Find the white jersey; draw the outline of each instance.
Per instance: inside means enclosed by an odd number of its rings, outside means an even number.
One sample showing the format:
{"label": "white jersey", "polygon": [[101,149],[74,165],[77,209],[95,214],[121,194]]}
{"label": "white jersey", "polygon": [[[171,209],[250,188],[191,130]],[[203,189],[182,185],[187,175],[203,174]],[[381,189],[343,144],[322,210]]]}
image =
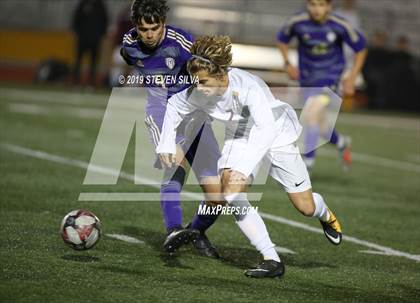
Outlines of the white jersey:
{"label": "white jersey", "polygon": [[243,70],[233,68],[228,71],[229,81],[228,88],[222,96],[210,97],[204,97],[193,87],[176,94],[169,99],[162,129],[161,138],[156,150],[157,153],[176,153],[175,139],[176,135],[176,129],[185,116],[197,110],[204,111],[214,119],[225,123],[225,144],[229,141],[240,139],[247,139],[247,145],[233,169],[249,176],[271,147],[279,147],[289,145],[297,140],[302,130],[295,112],[290,105],[276,99],[272,94],[268,86],[259,78]]}

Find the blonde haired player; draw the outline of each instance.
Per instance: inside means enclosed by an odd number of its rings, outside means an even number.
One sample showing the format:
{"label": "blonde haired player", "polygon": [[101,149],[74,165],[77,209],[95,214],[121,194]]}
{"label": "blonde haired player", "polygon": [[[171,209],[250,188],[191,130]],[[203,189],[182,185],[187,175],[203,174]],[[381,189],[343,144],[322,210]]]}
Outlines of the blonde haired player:
{"label": "blonde haired player", "polygon": [[[163,164],[169,167],[175,164],[176,145],[175,140],[177,127],[188,114],[198,110],[205,112],[212,118],[224,122],[226,127],[224,146],[218,164],[222,182],[222,190],[225,201],[235,207],[246,208],[250,206],[246,192],[249,184],[248,180],[264,157],[268,157],[272,164],[269,173],[277,182],[283,186],[294,206],[304,215],[318,218],[323,226],[325,234],[329,241],[337,245],[341,243],[341,227],[334,215],[328,208],[321,195],[312,192],[311,183],[308,172],[295,143],[302,130],[295,112],[290,105],[275,99],[268,87],[261,79],[245,71],[230,67],[232,60],[230,37],[205,36],[198,39],[191,48],[192,57],[186,65],[190,74],[198,77],[199,82],[196,88],[192,87],[174,95],[169,99],[159,144],[156,150]],[[254,212],[243,215],[235,215],[236,222],[243,233],[263,256],[265,260],[255,268],[247,270],[245,274],[252,277],[274,277],[283,275],[284,267],[274,248],[264,223],[258,213]]]}

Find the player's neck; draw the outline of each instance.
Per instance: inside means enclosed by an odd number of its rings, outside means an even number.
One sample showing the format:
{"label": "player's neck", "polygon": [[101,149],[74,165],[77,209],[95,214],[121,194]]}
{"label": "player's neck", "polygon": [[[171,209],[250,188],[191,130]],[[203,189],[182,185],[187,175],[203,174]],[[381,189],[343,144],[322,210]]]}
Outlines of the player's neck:
{"label": "player's neck", "polygon": [[328,15],[325,15],[325,17],[319,20],[316,20],[311,17],[312,22],[316,23],[317,24],[323,24],[327,22],[329,18],[330,14],[326,14]]}

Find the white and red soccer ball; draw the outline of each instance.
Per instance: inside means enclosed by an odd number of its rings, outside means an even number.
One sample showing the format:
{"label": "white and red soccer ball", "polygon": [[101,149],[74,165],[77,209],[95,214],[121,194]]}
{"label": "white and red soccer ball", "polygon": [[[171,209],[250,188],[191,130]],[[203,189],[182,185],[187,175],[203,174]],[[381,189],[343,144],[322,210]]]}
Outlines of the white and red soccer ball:
{"label": "white and red soccer ball", "polygon": [[101,224],[99,219],[91,212],[87,210],[74,210],[67,214],[63,219],[61,225],[60,233],[65,243],[74,249],[79,250],[84,250],[92,248],[99,240],[101,236]]}

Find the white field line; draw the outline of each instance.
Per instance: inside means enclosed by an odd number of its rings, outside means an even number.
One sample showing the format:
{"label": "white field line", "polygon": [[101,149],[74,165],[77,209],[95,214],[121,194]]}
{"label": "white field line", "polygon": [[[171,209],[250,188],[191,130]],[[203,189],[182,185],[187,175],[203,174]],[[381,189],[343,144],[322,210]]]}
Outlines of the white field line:
{"label": "white field line", "polygon": [[[352,152],[352,157],[353,161],[361,163],[379,166],[392,169],[396,169],[418,173],[420,173],[420,165],[414,163],[396,160],[389,159],[377,156],[373,156],[371,155],[354,152]],[[337,151],[321,149],[317,151],[320,156],[330,158],[337,158]]]}
{"label": "white field line", "polygon": [[[47,106],[21,103],[11,103],[9,106],[9,111],[17,113],[36,115],[51,115],[75,117],[85,119],[101,119],[105,113],[103,109],[80,107],[60,107],[59,110],[54,110]],[[400,125],[402,128],[420,130],[420,119],[410,118],[388,117],[381,117],[369,115],[347,114],[340,114],[345,118],[342,120],[353,121],[350,123],[371,126],[381,126],[385,125],[396,126]],[[395,160],[354,152],[352,154],[353,161],[388,168],[420,173],[420,164],[404,161]],[[318,154],[325,157],[336,157],[337,153],[329,150],[321,149]],[[20,92],[11,89],[11,95],[18,96]],[[30,94],[22,93],[22,97],[30,98]],[[65,96],[66,93],[59,92],[58,96]],[[35,95],[40,93],[37,91],[32,91]],[[59,103],[63,101],[55,96]],[[78,98],[83,97],[83,95],[77,94]],[[56,93],[47,92],[51,95]],[[76,101],[72,99],[70,101]]]}
{"label": "white field line", "polygon": [[81,130],[77,129],[69,129],[66,131],[66,135],[69,137],[76,139],[80,139],[85,137],[85,133]]}
{"label": "white field line", "polygon": [[10,103],[9,106],[9,110],[10,112],[26,114],[33,115],[38,115],[61,116],[69,116],[78,118],[89,119],[93,119],[98,120],[102,118],[104,114],[104,110],[100,109],[91,108],[73,107],[65,106],[67,107],[60,107],[56,109],[46,106],[33,104],[19,103]]}
{"label": "white field line", "polygon": [[7,98],[16,101],[38,102],[41,103],[67,104],[80,105],[105,105],[110,97],[107,95],[101,95],[89,93],[71,92],[62,92],[56,91],[56,92],[45,90],[11,89],[13,88],[0,88],[2,98]]}
{"label": "white field line", "polygon": [[[420,255],[415,255],[404,252],[370,242],[363,240],[350,236],[343,235],[343,240],[349,242],[361,245],[390,255],[403,257],[420,262]],[[313,227],[306,224],[291,220],[278,216],[267,213],[259,212],[264,219],[268,219],[273,221],[298,228],[315,233],[323,234],[324,233],[322,229]]]}
{"label": "white field line", "polygon": [[277,246],[275,248],[276,252],[283,254],[295,254],[297,253],[285,247]]}
{"label": "white field line", "polygon": [[[420,163],[420,154],[419,152],[419,154],[407,154],[405,158],[410,161],[417,162],[415,163]],[[419,151],[420,152],[420,149]]]}
{"label": "white field line", "polygon": [[[92,93],[69,92],[59,91],[37,90],[27,89],[1,88],[0,90],[3,98],[8,98],[17,101],[37,102],[42,103],[68,104],[77,105],[105,105],[110,97],[106,95],[100,95]],[[370,126],[388,129],[390,128],[395,129],[415,130],[420,131],[420,119],[413,117],[396,117],[376,115],[366,114],[344,113],[340,113],[339,118],[339,123],[350,125],[357,125]]]}
{"label": "white field line", "polygon": [[377,255],[382,255],[389,256],[390,254],[386,252],[379,251],[373,250],[359,250],[360,253],[372,254]]}
{"label": "white field line", "polygon": [[135,244],[145,244],[145,242],[141,240],[137,239],[136,238],[125,235],[119,234],[105,234],[105,236],[115,239],[130,243]]}
{"label": "white field line", "polygon": [[[78,201],[87,201],[91,202],[95,201],[99,201],[103,202],[108,201],[112,202],[125,201],[139,202],[142,201],[148,202],[155,201],[161,201],[161,197],[160,193],[127,192],[84,192],[79,194]],[[191,201],[204,200],[204,194],[196,192],[197,196],[193,196],[186,192],[181,192],[181,199],[184,201]],[[249,193],[248,200],[253,201],[259,201],[262,197],[262,193]],[[159,189],[160,187],[160,183],[154,180],[154,184],[146,183],[141,183],[141,184],[153,187]],[[166,196],[168,201],[178,200],[179,198],[177,194],[176,194]],[[213,200],[218,198],[220,193],[213,193],[214,197]],[[209,199],[212,199],[212,196],[210,195]],[[197,198],[200,196],[199,200]],[[149,180],[149,182],[153,180]]]}
{"label": "white field line", "polygon": [[[74,166],[85,169],[87,168],[89,164],[83,161],[62,157],[44,152],[30,149],[11,144],[1,144],[2,148],[22,155],[67,165]],[[380,245],[353,237],[344,235],[343,238],[346,241],[373,249],[388,255],[397,256],[420,262],[420,255],[415,255],[388,247]],[[315,233],[323,234],[323,230],[293,220],[267,213],[261,212],[259,213],[264,218],[272,221]],[[134,180],[135,176],[122,172],[121,171],[120,177],[129,180]],[[200,200],[201,195],[190,192],[185,193]],[[98,167],[97,169],[101,169],[105,173],[116,173],[112,170]],[[147,184],[152,183],[152,180],[145,179]],[[152,186],[158,189],[158,186]]]}
{"label": "white field line", "polygon": [[[13,103],[9,105],[9,111],[19,113],[35,115],[45,115],[68,116],[85,119],[101,119],[104,114],[104,110],[101,109],[77,107],[60,107],[59,111],[46,106],[21,103]],[[371,165],[381,166],[382,167],[420,173],[420,165],[415,163],[384,158],[379,156],[375,156],[356,152],[352,152],[353,161]],[[320,156],[329,158],[333,157],[337,157],[337,153],[334,151],[321,149],[317,152]],[[394,118],[398,120],[402,118]]]}
{"label": "white field line", "polygon": [[406,117],[394,117],[374,115],[365,114],[345,113],[340,113],[338,119],[338,124],[353,125],[368,126],[388,129],[392,129],[415,130],[420,131],[420,118]]}

